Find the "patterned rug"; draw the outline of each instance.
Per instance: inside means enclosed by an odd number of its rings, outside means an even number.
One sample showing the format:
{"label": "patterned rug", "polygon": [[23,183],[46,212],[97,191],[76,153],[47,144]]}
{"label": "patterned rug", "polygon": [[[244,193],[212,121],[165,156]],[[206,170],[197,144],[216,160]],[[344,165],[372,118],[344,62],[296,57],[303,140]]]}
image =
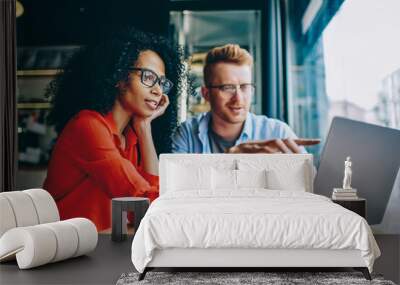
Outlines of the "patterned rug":
{"label": "patterned rug", "polygon": [[282,285],[313,284],[342,285],[359,284],[396,285],[392,281],[384,280],[382,276],[372,274],[373,281],[366,280],[361,272],[151,272],[147,273],[144,280],[138,281],[139,273],[132,273],[122,274],[116,284],[119,285],[131,285],[138,284],[142,285],[149,284],[154,284],[161,285],[165,284],[180,285],[193,284],[234,285],[253,284]]}

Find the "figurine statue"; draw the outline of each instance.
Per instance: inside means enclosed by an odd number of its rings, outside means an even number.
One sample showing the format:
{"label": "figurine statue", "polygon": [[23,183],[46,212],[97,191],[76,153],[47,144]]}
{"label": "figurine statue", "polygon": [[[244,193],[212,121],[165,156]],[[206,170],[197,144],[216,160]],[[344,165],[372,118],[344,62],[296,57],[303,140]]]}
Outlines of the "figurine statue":
{"label": "figurine statue", "polygon": [[347,157],[345,163],[344,162],[345,167],[344,174],[343,185],[343,189],[352,189],[351,185],[352,171],[351,167],[352,167],[351,157]]}

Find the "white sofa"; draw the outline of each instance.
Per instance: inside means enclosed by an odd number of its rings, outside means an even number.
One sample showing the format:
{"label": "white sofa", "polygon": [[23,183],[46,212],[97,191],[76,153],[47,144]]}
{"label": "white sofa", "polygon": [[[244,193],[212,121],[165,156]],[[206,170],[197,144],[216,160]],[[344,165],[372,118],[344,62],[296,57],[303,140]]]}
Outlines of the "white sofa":
{"label": "white sofa", "polygon": [[96,227],[90,220],[83,218],[77,218],[61,221],[57,207],[51,195],[46,191],[42,189],[31,189],[23,191],[0,192],[0,262],[16,259],[20,269],[27,269],[77,256],[83,255],[93,250],[97,246],[98,235]]}

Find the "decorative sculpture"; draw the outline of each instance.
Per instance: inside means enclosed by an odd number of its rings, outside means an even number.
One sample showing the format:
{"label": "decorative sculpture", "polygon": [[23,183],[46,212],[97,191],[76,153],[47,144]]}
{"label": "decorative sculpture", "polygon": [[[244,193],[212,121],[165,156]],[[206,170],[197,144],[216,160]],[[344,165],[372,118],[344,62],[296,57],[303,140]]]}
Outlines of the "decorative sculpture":
{"label": "decorative sculpture", "polygon": [[345,163],[344,162],[345,167],[344,174],[343,185],[343,189],[352,189],[351,184],[352,175],[352,171],[351,167],[352,167],[351,157],[347,157]]}

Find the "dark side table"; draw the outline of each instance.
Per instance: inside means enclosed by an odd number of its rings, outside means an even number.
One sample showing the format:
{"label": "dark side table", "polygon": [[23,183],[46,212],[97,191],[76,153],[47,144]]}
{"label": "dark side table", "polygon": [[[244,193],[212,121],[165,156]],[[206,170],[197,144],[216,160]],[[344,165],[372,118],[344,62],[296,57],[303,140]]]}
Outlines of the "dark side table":
{"label": "dark side table", "polygon": [[134,225],[135,231],[138,229],[140,222],[144,216],[149,206],[150,202],[149,198],[137,197],[121,197],[119,198],[113,198],[112,201],[112,236],[111,234],[112,241],[122,241],[126,239],[127,235],[127,212],[134,212]]}
{"label": "dark side table", "polygon": [[357,199],[347,200],[332,199],[333,202],[340,205],[345,208],[356,213],[361,216],[361,217],[366,218],[366,199],[362,198],[355,198]]}

